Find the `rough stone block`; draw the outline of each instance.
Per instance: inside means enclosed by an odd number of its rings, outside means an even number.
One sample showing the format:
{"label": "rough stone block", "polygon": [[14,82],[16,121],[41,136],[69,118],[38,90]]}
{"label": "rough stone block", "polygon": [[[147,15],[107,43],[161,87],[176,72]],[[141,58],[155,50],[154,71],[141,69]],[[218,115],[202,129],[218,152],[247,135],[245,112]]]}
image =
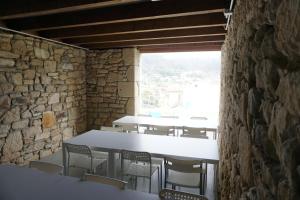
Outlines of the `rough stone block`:
{"label": "rough stone block", "polygon": [[31,80],[33,80],[35,76],[35,70],[30,70],[32,69],[28,70],[25,70],[24,73],[24,79]]}
{"label": "rough stone block", "polygon": [[6,110],[10,109],[11,103],[11,98],[10,100],[9,96],[5,95],[6,96],[1,96],[0,99],[0,111],[1,109]]}
{"label": "rough stone block", "polygon": [[49,138],[50,136],[50,132],[48,131],[44,132],[46,131],[42,132],[36,135],[35,137],[35,141],[44,140]]}
{"label": "rough stone block", "polygon": [[30,120],[27,119],[23,120],[16,122],[13,123],[12,126],[13,129],[22,129],[28,126],[29,121]]}
{"label": "rough stone block", "polygon": [[56,72],[56,61],[46,61],[45,60],[44,65],[45,72],[48,72],[53,73],[51,72]]}
{"label": "rough stone block", "polygon": [[16,92],[28,92],[28,86],[22,85],[17,85],[14,90]]}
{"label": "rough stone block", "polygon": [[8,157],[12,157],[14,153],[19,151],[23,148],[23,144],[22,135],[20,131],[16,131],[9,134],[3,147],[3,154]]}
{"label": "rough stone block", "polygon": [[20,120],[20,109],[19,107],[15,107],[15,108],[10,109],[12,110],[7,111],[4,117],[3,118],[3,123],[5,124],[9,124],[16,121]]}
{"label": "rough stone block", "polygon": [[12,59],[4,58],[0,58],[0,67],[13,67],[15,65],[15,61]]}
{"label": "rough stone block", "polygon": [[42,120],[43,128],[50,128],[54,126],[55,124],[56,126],[56,119],[54,113],[55,112],[48,111],[46,112],[45,113],[44,111]]}
{"label": "rough stone block", "polygon": [[5,58],[12,59],[19,58],[19,55],[6,51],[1,51],[0,49],[0,56],[1,58]]}
{"label": "rough stone block", "polygon": [[36,47],[35,46],[34,51],[36,57],[41,59],[45,59],[49,58],[50,55],[48,51],[47,50]]}
{"label": "rough stone block", "polygon": [[22,85],[23,83],[23,78],[21,73],[16,73],[12,75],[12,80],[15,85]]}
{"label": "rough stone block", "polygon": [[73,137],[73,128],[65,128],[63,131],[63,140],[65,140]]}
{"label": "rough stone block", "polygon": [[60,94],[59,93],[55,93],[51,95],[50,95],[48,99],[48,104],[52,104],[59,103],[60,98]]}
{"label": "rough stone block", "polygon": [[6,125],[4,124],[0,124],[0,138],[6,137],[9,132],[11,126],[6,124]]}
{"label": "rough stone block", "polygon": [[51,78],[47,76],[43,75],[41,78],[41,83],[45,85],[47,85],[51,83]]}

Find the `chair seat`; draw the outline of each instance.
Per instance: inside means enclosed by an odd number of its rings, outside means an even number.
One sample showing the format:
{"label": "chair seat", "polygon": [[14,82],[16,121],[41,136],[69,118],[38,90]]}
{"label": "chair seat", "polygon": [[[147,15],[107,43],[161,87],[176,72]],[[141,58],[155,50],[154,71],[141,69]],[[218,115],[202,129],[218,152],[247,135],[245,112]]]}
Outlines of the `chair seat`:
{"label": "chair seat", "polygon": [[150,170],[150,165],[145,165],[141,163],[129,163],[131,164],[127,164],[124,169],[124,175],[131,175],[141,177],[150,177],[154,174],[157,169],[158,171],[158,166],[152,166],[151,169],[151,174],[149,174]]}
{"label": "chair seat", "polygon": [[184,186],[191,187],[199,187],[200,185],[200,177],[199,173],[183,173],[171,170],[169,170],[169,173],[166,182],[171,184]]}

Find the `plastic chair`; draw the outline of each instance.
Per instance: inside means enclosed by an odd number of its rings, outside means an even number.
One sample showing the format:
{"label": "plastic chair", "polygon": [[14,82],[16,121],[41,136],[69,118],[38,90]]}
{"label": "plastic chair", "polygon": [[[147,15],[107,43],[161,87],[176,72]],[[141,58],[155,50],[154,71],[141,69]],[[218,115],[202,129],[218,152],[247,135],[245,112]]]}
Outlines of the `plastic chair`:
{"label": "plastic chair", "polygon": [[121,180],[108,177],[101,176],[90,174],[88,174],[86,173],[83,178],[83,180],[88,181],[90,181],[104,184],[114,186],[119,189],[122,190],[124,190],[127,183],[127,182]]}
{"label": "plastic chair", "polygon": [[203,161],[193,160],[181,160],[173,158],[170,158],[166,157],[165,160],[165,189],[168,183],[172,185],[172,189],[176,189],[176,186],[179,186],[193,188],[199,188],[199,191],[202,196],[205,192],[206,188],[207,174],[207,163]]}
{"label": "plastic chair", "polygon": [[[149,185],[149,194],[151,191],[151,178],[153,174],[157,171],[158,173],[158,184],[159,182],[159,173],[161,173],[158,166],[156,166],[152,165],[151,155],[147,152],[139,152],[123,150],[121,152],[121,173],[123,181],[125,177],[126,176],[130,176],[135,177],[135,189],[136,187],[137,181],[137,177],[148,178],[150,182]],[[158,191],[160,188],[159,183],[158,185]]]}
{"label": "plastic chair", "polygon": [[199,138],[208,139],[208,136],[206,134],[206,129],[204,128],[199,128],[187,127],[183,127],[183,135],[182,133],[181,137],[186,137]]}
{"label": "plastic chair", "polygon": [[65,145],[66,151],[68,155],[67,160],[67,168],[69,169],[70,167],[79,168],[84,170],[90,173],[95,173],[97,167],[101,166],[101,165],[107,161],[106,159],[102,159],[96,158],[92,151],[88,146],[84,145],[80,145],[70,144],[66,143]]}
{"label": "plastic chair", "polygon": [[124,124],[119,126],[121,127],[119,128],[122,128],[124,132],[125,132],[129,133],[134,132],[138,133],[139,132],[138,125],[136,124]]}
{"label": "plastic chair", "polygon": [[62,174],[63,170],[63,166],[51,163],[44,162],[40,161],[30,161],[29,166],[31,168],[37,169],[44,172],[51,174]]}
{"label": "plastic chair", "polygon": [[162,135],[171,135],[175,136],[175,128],[172,126],[151,126],[150,129],[152,130],[147,130],[146,129],[145,134]]}
{"label": "plastic chair", "polygon": [[160,191],[159,196],[161,200],[208,200],[208,198],[202,195],[193,194],[185,192],[178,191],[169,189],[164,189]]}

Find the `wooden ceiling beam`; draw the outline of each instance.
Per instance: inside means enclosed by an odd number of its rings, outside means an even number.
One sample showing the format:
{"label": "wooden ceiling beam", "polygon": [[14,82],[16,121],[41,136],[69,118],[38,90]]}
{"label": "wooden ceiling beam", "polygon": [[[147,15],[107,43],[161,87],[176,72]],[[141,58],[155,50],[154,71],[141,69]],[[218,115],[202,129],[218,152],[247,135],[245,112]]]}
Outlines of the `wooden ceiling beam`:
{"label": "wooden ceiling beam", "polygon": [[41,0],[34,0],[18,1],[18,4],[12,0],[1,0],[0,15],[0,19],[4,20],[20,18],[46,15],[62,13],[67,12],[72,12],[82,10],[93,9],[103,7],[135,2],[142,1],[147,1],[145,0],[45,0],[41,2]]}
{"label": "wooden ceiling beam", "polygon": [[215,42],[223,42],[226,36],[222,35],[218,35],[220,36],[201,36],[199,37],[181,38],[164,39],[146,40],[131,41],[125,42],[115,42],[99,43],[85,44],[80,46],[91,49],[98,49],[115,48],[128,47],[149,46],[167,44],[180,44],[185,43],[183,44],[194,43],[199,43],[204,42],[202,43]]}
{"label": "wooden ceiling beam", "polygon": [[49,38],[58,39],[81,37],[111,35],[133,33],[150,32],[154,31],[173,30],[192,28],[214,27],[217,26],[225,26],[226,22],[224,17],[222,13],[214,13],[212,14],[207,14],[199,15],[187,16],[172,18],[168,18],[147,20],[130,22],[126,22],[113,24],[105,24],[93,26],[80,27],[60,29],[44,31],[40,31],[38,32],[41,36]]}
{"label": "wooden ceiling beam", "polygon": [[96,43],[103,42],[112,42],[116,41],[120,42],[131,41],[143,40],[156,39],[167,39],[176,38],[187,37],[204,36],[221,35],[225,35],[226,31],[223,27],[219,26],[219,27],[196,28],[186,29],[173,30],[155,31],[151,32],[131,33],[114,35],[96,36],[87,37],[75,38],[64,39],[63,41],[66,43],[76,44],[77,45],[93,43],[98,42]]}
{"label": "wooden ceiling beam", "polygon": [[211,0],[207,1],[191,0],[187,1],[179,0],[165,0],[163,1],[156,1],[144,2],[132,4],[128,4],[103,8],[92,9],[81,11],[77,11],[37,17],[31,17],[6,20],[6,25],[10,28],[18,30],[34,30],[34,31],[73,27],[78,27],[90,25],[95,25],[113,23],[125,22],[142,20],[153,19],[160,19],[170,17],[188,16],[198,14],[217,13],[223,13],[225,6],[225,0]]}
{"label": "wooden ceiling beam", "polygon": [[215,45],[209,44],[200,44],[195,43],[191,44],[180,44],[166,45],[154,46],[150,46],[140,47],[138,48],[141,53],[158,53],[177,52],[183,52],[202,51],[221,51],[222,44],[213,44]]}

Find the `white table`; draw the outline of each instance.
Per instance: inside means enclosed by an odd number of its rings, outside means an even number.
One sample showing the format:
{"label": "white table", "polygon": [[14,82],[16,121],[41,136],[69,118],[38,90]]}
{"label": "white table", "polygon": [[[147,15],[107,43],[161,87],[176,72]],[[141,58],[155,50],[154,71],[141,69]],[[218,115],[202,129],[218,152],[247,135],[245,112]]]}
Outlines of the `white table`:
{"label": "white table", "polygon": [[153,126],[172,126],[178,129],[182,129],[184,127],[198,128],[202,128],[208,131],[210,131],[214,133],[214,139],[216,139],[217,125],[218,127],[217,123],[209,120],[199,120],[184,118],[171,118],[157,117],[137,116],[126,116],[112,122],[114,126],[118,125],[122,126],[123,125],[128,125]]}
{"label": "white table", "polygon": [[[149,152],[154,157],[162,158],[168,156],[175,156],[179,158],[186,159],[206,160],[209,163],[214,164],[215,168],[215,173],[217,173],[219,158],[218,145],[216,140],[212,140],[193,138],[187,138],[164,136],[129,133],[121,133],[92,130],[63,142],[63,164],[66,166],[66,155],[64,145],[65,143],[89,146],[96,150],[108,152],[109,153],[108,166],[108,176],[115,177],[115,163],[114,154],[119,152],[122,150],[138,151]],[[65,167],[64,173],[67,174],[66,167]]]}
{"label": "white table", "polygon": [[133,200],[159,200],[158,195],[151,194],[127,190],[120,190],[112,186],[96,183],[84,181],[80,181],[78,178],[47,174],[38,170],[10,165],[0,165],[0,199],[3,200],[85,200],[108,200],[112,199]]}

